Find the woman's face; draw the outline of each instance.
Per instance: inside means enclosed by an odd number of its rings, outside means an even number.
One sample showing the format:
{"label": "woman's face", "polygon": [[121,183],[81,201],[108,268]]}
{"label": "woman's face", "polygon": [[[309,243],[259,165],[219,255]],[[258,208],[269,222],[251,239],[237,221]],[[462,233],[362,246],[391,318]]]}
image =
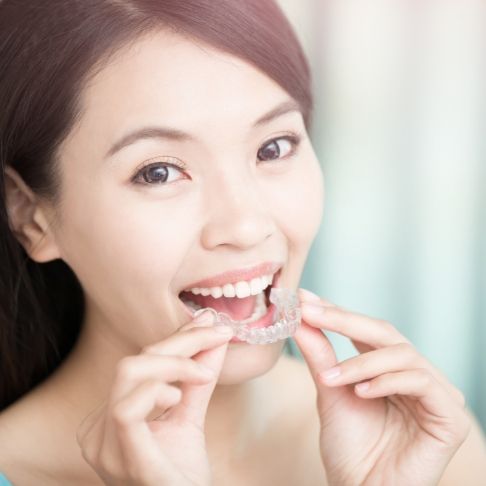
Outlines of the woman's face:
{"label": "woman's face", "polygon": [[[226,271],[250,267],[265,262],[283,264],[279,286],[297,289],[308,251],[320,224],[323,207],[323,180],[318,161],[306,133],[301,112],[291,109],[269,120],[257,121],[282,104],[293,101],[289,94],[264,74],[240,59],[172,34],[162,32],[141,40],[129,49],[125,49],[86,85],[82,98],[82,115],[78,124],[61,146],[62,205],[57,209],[61,224],[54,230],[60,256],[76,273],[85,292],[87,311],[84,325],[92,327],[91,334],[113,347],[106,352],[137,353],[141,347],[162,340],[190,320],[178,294],[195,282]],[[264,373],[277,361],[284,341],[268,345],[230,343],[219,383],[236,383]],[[128,134],[146,127],[172,130],[171,136],[148,136],[116,144]],[[283,137],[301,136],[298,146]],[[141,171],[141,165],[154,164],[150,170]]]}

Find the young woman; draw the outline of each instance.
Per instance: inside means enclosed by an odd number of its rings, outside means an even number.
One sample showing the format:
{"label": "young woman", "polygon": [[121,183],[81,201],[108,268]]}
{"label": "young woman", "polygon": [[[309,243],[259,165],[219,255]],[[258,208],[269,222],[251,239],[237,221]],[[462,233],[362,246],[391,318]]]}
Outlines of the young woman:
{"label": "young woman", "polygon": [[[225,311],[241,320],[251,315],[263,286],[297,289],[308,252],[322,219],[324,193],[322,173],[308,136],[312,104],[309,68],[288,21],[272,0],[3,0],[0,4],[0,144],[1,175],[0,282],[0,470],[13,485],[180,485],[430,485],[481,484],[486,455],[478,425],[466,408],[463,395],[389,323],[350,312],[300,288],[302,323],[294,337],[306,363],[282,354],[284,339],[270,344],[247,344],[214,323],[208,310],[194,319],[187,300]],[[339,364],[323,330],[333,330],[351,338],[360,354]],[[254,292],[254,280],[264,283]]]}

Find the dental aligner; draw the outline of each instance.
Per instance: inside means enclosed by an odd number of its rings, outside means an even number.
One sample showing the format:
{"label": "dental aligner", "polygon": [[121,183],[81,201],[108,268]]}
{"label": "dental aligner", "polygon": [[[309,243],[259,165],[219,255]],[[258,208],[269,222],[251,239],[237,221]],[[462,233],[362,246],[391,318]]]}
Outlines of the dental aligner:
{"label": "dental aligner", "polygon": [[234,320],[225,313],[219,312],[209,307],[200,309],[194,313],[194,317],[206,310],[210,310],[215,316],[215,325],[227,325],[232,327],[237,338],[250,344],[269,344],[289,337],[294,334],[301,322],[301,311],[299,307],[299,301],[295,292],[289,289],[271,287],[269,299],[276,307],[275,312],[279,319],[273,324],[267,327],[252,329],[246,324]]}

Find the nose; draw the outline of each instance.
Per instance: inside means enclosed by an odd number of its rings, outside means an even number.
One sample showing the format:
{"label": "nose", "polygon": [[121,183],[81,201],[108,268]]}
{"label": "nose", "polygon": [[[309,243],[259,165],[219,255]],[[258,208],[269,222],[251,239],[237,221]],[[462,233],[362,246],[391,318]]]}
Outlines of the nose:
{"label": "nose", "polygon": [[244,178],[240,171],[238,176],[220,178],[218,186],[209,188],[207,196],[207,218],[202,229],[202,246],[209,250],[222,245],[226,245],[240,249],[248,249],[261,244],[275,232],[276,226],[273,218],[265,201],[265,195],[255,180],[248,175]]}

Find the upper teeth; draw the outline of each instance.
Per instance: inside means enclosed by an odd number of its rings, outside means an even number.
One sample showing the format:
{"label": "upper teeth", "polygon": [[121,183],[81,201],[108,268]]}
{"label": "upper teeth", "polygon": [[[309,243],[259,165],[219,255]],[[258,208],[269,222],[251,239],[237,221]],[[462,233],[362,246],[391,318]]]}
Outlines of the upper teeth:
{"label": "upper teeth", "polygon": [[245,298],[251,295],[256,295],[260,293],[272,283],[274,275],[270,274],[254,278],[250,281],[240,281],[233,284],[229,283],[224,285],[223,287],[201,288],[192,288],[185,291],[190,292],[197,295],[200,294],[204,296],[210,295],[214,298],[227,297]]}

